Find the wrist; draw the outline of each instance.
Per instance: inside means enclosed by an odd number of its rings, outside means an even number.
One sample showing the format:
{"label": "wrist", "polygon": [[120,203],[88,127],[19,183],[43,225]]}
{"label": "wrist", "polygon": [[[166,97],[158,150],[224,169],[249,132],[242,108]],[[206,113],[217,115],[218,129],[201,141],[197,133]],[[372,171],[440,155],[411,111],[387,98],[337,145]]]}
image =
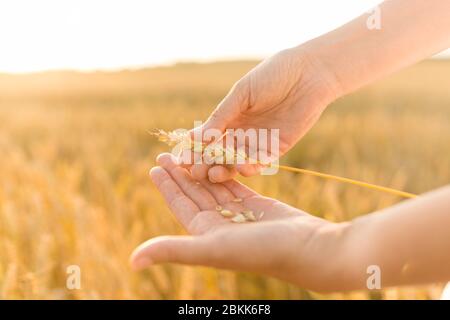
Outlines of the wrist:
{"label": "wrist", "polygon": [[[320,262],[317,266],[317,273],[318,281],[312,288],[318,291],[326,292],[345,291],[366,289],[369,269],[374,264],[373,246],[370,241],[373,241],[373,228],[367,224],[367,219],[356,219],[350,222],[334,223],[329,225],[319,230],[316,236],[318,241],[321,243],[317,248],[320,252]],[[379,262],[379,259],[374,260]]]}
{"label": "wrist", "polygon": [[322,251],[321,255],[322,263],[322,280],[323,286],[322,291],[341,291],[346,290],[352,287],[355,281],[353,272],[352,271],[352,262],[349,258],[351,254],[349,243],[349,236],[352,229],[351,223],[344,222],[342,223],[334,223],[326,229],[320,231],[319,235],[322,239]]}
{"label": "wrist", "polygon": [[373,265],[375,261],[379,261],[373,254],[377,251],[374,245],[374,234],[378,233],[376,223],[373,222],[370,216],[365,216],[353,220],[349,222],[341,223],[335,235],[331,240],[336,244],[335,266],[332,270],[332,276],[340,280],[335,283],[336,287],[332,289],[341,291],[366,289],[369,267]]}
{"label": "wrist", "polygon": [[295,60],[301,62],[296,66],[301,69],[302,83],[308,83],[310,89],[315,93],[320,92],[320,104],[325,106],[331,103],[342,95],[341,92],[341,85],[333,70],[330,66],[321,56],[317,54],[314,48],[307,43],[305,44],[285,50],[286,54]]}
{"label": "wrist", "polygon": [[354,275],[351,271],[350,248],[348,239],[351,228],[351,223],[331,223],[327,222],[316,229],[304,246],[305,250],[300,257],[295,274],[299,277],[295,281],[300,285],[311,290],[322,292],[342,291],[353,287],[355,282]]}
{"label": "wrist", "polygon": [[334,65],[333,64],[330,51],[327,53],[325,49],[318,45],[310,41],[292,49],[299,59],[303,61],[311,68],[313,77],[314,77],[316,85],[318,85],[321,93],[328,104],[339,98],[345,94],[343,82]]}

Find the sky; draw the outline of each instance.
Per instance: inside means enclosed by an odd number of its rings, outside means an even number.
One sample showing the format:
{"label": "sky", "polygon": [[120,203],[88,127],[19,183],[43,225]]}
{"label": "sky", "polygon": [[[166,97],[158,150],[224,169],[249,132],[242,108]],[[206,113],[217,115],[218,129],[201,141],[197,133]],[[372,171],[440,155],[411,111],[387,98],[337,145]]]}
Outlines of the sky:
{"label": "sky", "polygon": [[0,0],[0,72],[28,72],[59,69],[94,70],[101,69],[113,70],[125,68],[133,68],[187,61],[209,61],[229,59],[261,59],[285,48],[294,46],[335,28],[375,6],[380,0],[246,0],[242,1],[232,0],[158,0],[87,0]]}

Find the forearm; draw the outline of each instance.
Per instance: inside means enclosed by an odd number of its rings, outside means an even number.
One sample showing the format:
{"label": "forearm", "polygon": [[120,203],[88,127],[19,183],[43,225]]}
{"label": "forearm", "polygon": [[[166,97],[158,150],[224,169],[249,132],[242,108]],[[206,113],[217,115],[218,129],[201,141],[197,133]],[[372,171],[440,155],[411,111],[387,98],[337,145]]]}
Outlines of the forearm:
{"label": "forearm", "polygon": [[438,190],[370,215],[354,220],[347,229],[345,239],[345,253],[341,257],[347,266],[344,270],[344,285],[349,289],[364,288],[368,277],[367,268],[372,265],[380,266],[382,287],[400,285],[445,281],[450,279],[450,186]]}
{"label": "forearm", "polygon": [[312,40],[301,47],[306,48],[316,57],[335,75],[338,89],[338,96],[349,93],[362,86],[450,47],[450,1],[444,0],[389,0],[380,5],[380,14],[381,28],[370,30],[366,24],[370,14],[365,14],[338,29]]}

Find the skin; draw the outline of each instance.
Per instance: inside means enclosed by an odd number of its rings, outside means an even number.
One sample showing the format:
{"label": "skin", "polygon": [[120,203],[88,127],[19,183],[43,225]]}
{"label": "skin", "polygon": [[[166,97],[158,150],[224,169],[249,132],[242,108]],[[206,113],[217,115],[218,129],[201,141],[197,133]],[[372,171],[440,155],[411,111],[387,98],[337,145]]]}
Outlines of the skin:
{"label": "skin", "polygon": [[[203,133],[209,129],[217,129],[223,132],[227,129],[276,129],[280,128],[279,156],[284,154],[297,143],[316,122],[328,104],[336,99],[338,90],[336,78],[325,65],[304,47],[284,50],[263,62],[238,81],[201,128],[196,128]],[[203,163],[191,166],[191,173],[197,180],[207,178],[212,182],[222,182],[233,178],[238,172],[244,176],[251,176],[259,173],[261,166],[249,164],[237,165],[233,167],[217,165],[208,165]],[[191,159],[191,155],[185,159]]]}
{"label": "skin", "polygon": [[[262,196],[235,180],[214,184],[205,179],[198,181],[192,178],[188,170],[176,165],[176,159],[170,154],[161,154],[157,160],[159,166],[152,168],[150,176],[171,210],[191,236],[168,236],[155,238],[144,243],[135,250],[131,258],[131,264],[137,270],[145,268],[152,264],[168,262],[208,266],[261,273],[317,289],[326,290],[326,288],[317,286],[324,277],[332,280],[338,272],[335,265],[327,263],[323,264],[316,252],[326,255],[337,255],[333,241],[343,230],[342,225],[329,222],[273,199]],[[252,210],[257,218],[263,210],[265,215],[258,222],[237,224],[232,222],[216,211],[217,204],[236,213],[242,210]],[[322,239],[330,238],[326,241],[315,241],[318,233]],[[232,202],[236,198],[242,198],[242,203]]]}
{"label": "skin", "polygon": [[[378,265],[382,271],[383,285],[414,284],[435,281],[443,281],[450,278],[450,186],[348,223],[333,223],[316,217],[271,198],[264,197],[233,179],[222,183],[212,183],[206,179],[198,181],[193,178],[187,169],[176,164],[177,160],[170,154],[161,154],[157,160],[159,166],[152,168],[150,176],[171,210],[191,236],[165,236],[152,239],[139,246],[131,256],[132,267],[137,271],[155,264],[168,262],[254,272],[271,276],[317,291],[337,291],[366,288],[367,266]],[[224,217],[214,209],[217,205],[235,212],[251,209],[258,218],[261,211],[265,212],[262,218],[256,222],[237,224]],[[236,198],[242,198],[241,204],[232,201]]]}
{"label": "skin", "polygon": [[[226,128],[267,128],[280,128],[280,157],[290,150],[307,132],[315,123],[329,104],[336,99],[374,81],[450,47],[450,2],[439,0],[390,0],[380,5],[382,25],[380,30],[369,30],[366,25],[369,14],[365,14],[343,26],[322,36],[296,47],[287,49],[264,61],[239,80],[213,112],[201,128],[203,133],[208,129],[214,128],[223,132]],[[191,168],[193,176],[197,179],[209,178],[213,182],[221,182],[233,178],[238,172],[244,176],[259,174],[259,167],[247,164],[229,168],[223,166],[199,164]]]}
{"label": "skin", "polygon": [[[259,168],[254,165],[242,165],[231,168],[217,165],[209,166],[201,164],[183,168],[171,155],[163,154],[158,159],[159,166],[151,169],[151,177],[172,211],[191,235],[160,237],[147,241],[135,250],[131,258],[131,265],[138,270],[157,263],[171,262],[255,272],[279,278],[313,290],[324,291],[337,291],[366,288],[367,266],[378,265],[382,272],[383,286],[413,284],[450,279],[450,187],[443,188],[384,210],[344,223],[336,224],[313,216],[275,200],[260,195],[232,179],[238,172],[246,176],[257,174]],[[265,61],[239,80],[201,128],[214,128],[223,131],[227,128],[280,128],[280,150],[283,155],[312,127],[330,102],[364,85],[449,47],[450,43],[450,1],[434,0],[391,0],[381,4],[382,30],[373,31],[365,27],[368,15],[364,15],[338,29],[300,46],[286,50]],[[257,213],[265,211],[262,221],[234,225],[214,210],[217,204],[235,211],[242,209],[241,204],[230,201],[235,197],[242,198],[244,207]]]}

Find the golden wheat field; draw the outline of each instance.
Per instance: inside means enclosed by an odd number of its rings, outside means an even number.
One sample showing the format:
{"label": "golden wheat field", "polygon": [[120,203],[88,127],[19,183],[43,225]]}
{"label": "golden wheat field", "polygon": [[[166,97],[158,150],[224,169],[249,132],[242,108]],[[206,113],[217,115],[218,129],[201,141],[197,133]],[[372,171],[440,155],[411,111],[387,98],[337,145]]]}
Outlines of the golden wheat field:
{"label": "golden wheat field", "polygon": [[[388,288],[380,291],[322,294],[311,292],[270,278],[207,268],[171,265],[157,266],[140,273],[133,273],[128,266],[128,256],[137,244],[150,237],[183,232],[150,182],[148,172],[157,154],[168,149],[150,136],[147,131],[153,128],[173,129],[191,127],[194,120],[204,119],[226,93],[229,87],[257,63],[244,61],[206,64],[180,64],[175,66],[107,73],[50,72],[30,75],[0,75],[0,298],[55,299],[308,299],[326,298],[347,299],[437,299],[444,284],[402,288]],[[398,188],[417,194],[450,183],[450,60],[424,62],[333,103],[310,133],[283,159],[282,163]],[[394,196],[339,183],[280,171],[277,175],[242,179],[246,183],[265,195],[275,197],[309,212],[336,221],[347,220],[393,204],[402,200]],[[66,290],[67,265],[78,265],[81,269],[81,290]]]}

